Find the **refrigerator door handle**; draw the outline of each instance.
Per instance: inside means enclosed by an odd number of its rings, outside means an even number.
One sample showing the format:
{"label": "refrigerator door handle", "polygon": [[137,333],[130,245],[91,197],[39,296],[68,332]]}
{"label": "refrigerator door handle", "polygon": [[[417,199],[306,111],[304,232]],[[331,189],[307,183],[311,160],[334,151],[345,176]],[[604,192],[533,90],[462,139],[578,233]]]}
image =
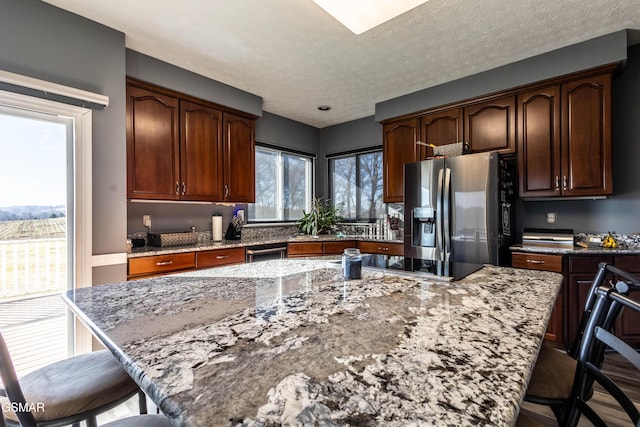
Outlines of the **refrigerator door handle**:
{"label": "refrigerator door handle", "polygon": [[444,187],[443,202],[444,212],[443,222],[444,245],[444,249],[443,253],[445,262],[449,262],[451,254],[451,240],[450,219],[451,199],[450,195],[451,179],[451,168],[446,168],[444,176]]}
{"label": "refrigerator door handle", "polygon": [[443,229],[442,203],[443,185],[443,169],[440,169],[438,172],[436,200],[436,222],[435,226],[436,238],[436,254],[439,260],[442,260],[444,255]]}

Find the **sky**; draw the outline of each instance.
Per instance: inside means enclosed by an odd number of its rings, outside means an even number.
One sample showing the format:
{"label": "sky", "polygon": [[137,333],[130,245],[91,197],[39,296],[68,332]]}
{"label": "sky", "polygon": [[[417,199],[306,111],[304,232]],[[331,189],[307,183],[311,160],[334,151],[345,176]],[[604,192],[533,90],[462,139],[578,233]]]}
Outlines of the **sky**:
{"label": "sky", "polygon": [[66,205],[66,126],[62,123],[14,116],[0,112],[0,207],[31,205]]}

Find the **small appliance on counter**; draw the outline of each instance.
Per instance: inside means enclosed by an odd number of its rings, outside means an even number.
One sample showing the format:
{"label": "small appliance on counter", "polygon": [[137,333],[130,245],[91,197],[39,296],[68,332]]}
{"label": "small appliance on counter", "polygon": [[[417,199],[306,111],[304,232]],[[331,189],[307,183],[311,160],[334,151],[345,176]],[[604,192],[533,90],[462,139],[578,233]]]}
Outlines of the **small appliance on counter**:
{"label": "small appliance on counter", "polygon": [[193,245],[198,242],[198,234],[194,231],[188,231],[184,232],[156,233],[147,233],[147,241],[149,246],[162,247]]}
{"label": "small appliance on counter", "polygon": [[523,247],[541,247],[563,249],[574,249],[574,232],[570,229],[548,229],[526,228],[523,230],[522,243]]}

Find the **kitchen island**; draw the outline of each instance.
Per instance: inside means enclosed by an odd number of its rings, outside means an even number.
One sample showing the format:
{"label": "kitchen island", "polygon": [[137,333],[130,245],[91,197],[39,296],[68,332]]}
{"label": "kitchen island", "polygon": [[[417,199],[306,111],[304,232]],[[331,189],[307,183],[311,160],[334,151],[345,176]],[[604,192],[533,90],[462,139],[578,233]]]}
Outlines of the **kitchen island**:
{"label": "kitchen island", "polygon": [[340,265],[322,260],[275,260],[69,291],[65,297],[71,308],[115,356],[160,409],[178,425],[195,426],[244,425],[408,425],[479,425],[508,426],[514,423],[563,277],[556,273],[487,266],[457,282],[441,282],[430,276],[363,269],[361,280],[343,281]]}

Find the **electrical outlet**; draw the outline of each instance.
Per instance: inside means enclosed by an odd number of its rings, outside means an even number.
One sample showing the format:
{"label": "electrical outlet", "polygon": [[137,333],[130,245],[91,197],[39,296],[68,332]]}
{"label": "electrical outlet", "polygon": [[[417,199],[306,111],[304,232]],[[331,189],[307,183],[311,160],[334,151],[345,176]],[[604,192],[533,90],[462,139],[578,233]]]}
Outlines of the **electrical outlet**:
{"label": "electrical outlet", "polygon": [[149,215],[143,215],[143,225],[150,228],[151,226],[151,216]]}
{"label": "electrical outlet", "polygon": [[557,212],[547,212],[546,215],[546,223],[549,224],[555,224],[557,219]]}

